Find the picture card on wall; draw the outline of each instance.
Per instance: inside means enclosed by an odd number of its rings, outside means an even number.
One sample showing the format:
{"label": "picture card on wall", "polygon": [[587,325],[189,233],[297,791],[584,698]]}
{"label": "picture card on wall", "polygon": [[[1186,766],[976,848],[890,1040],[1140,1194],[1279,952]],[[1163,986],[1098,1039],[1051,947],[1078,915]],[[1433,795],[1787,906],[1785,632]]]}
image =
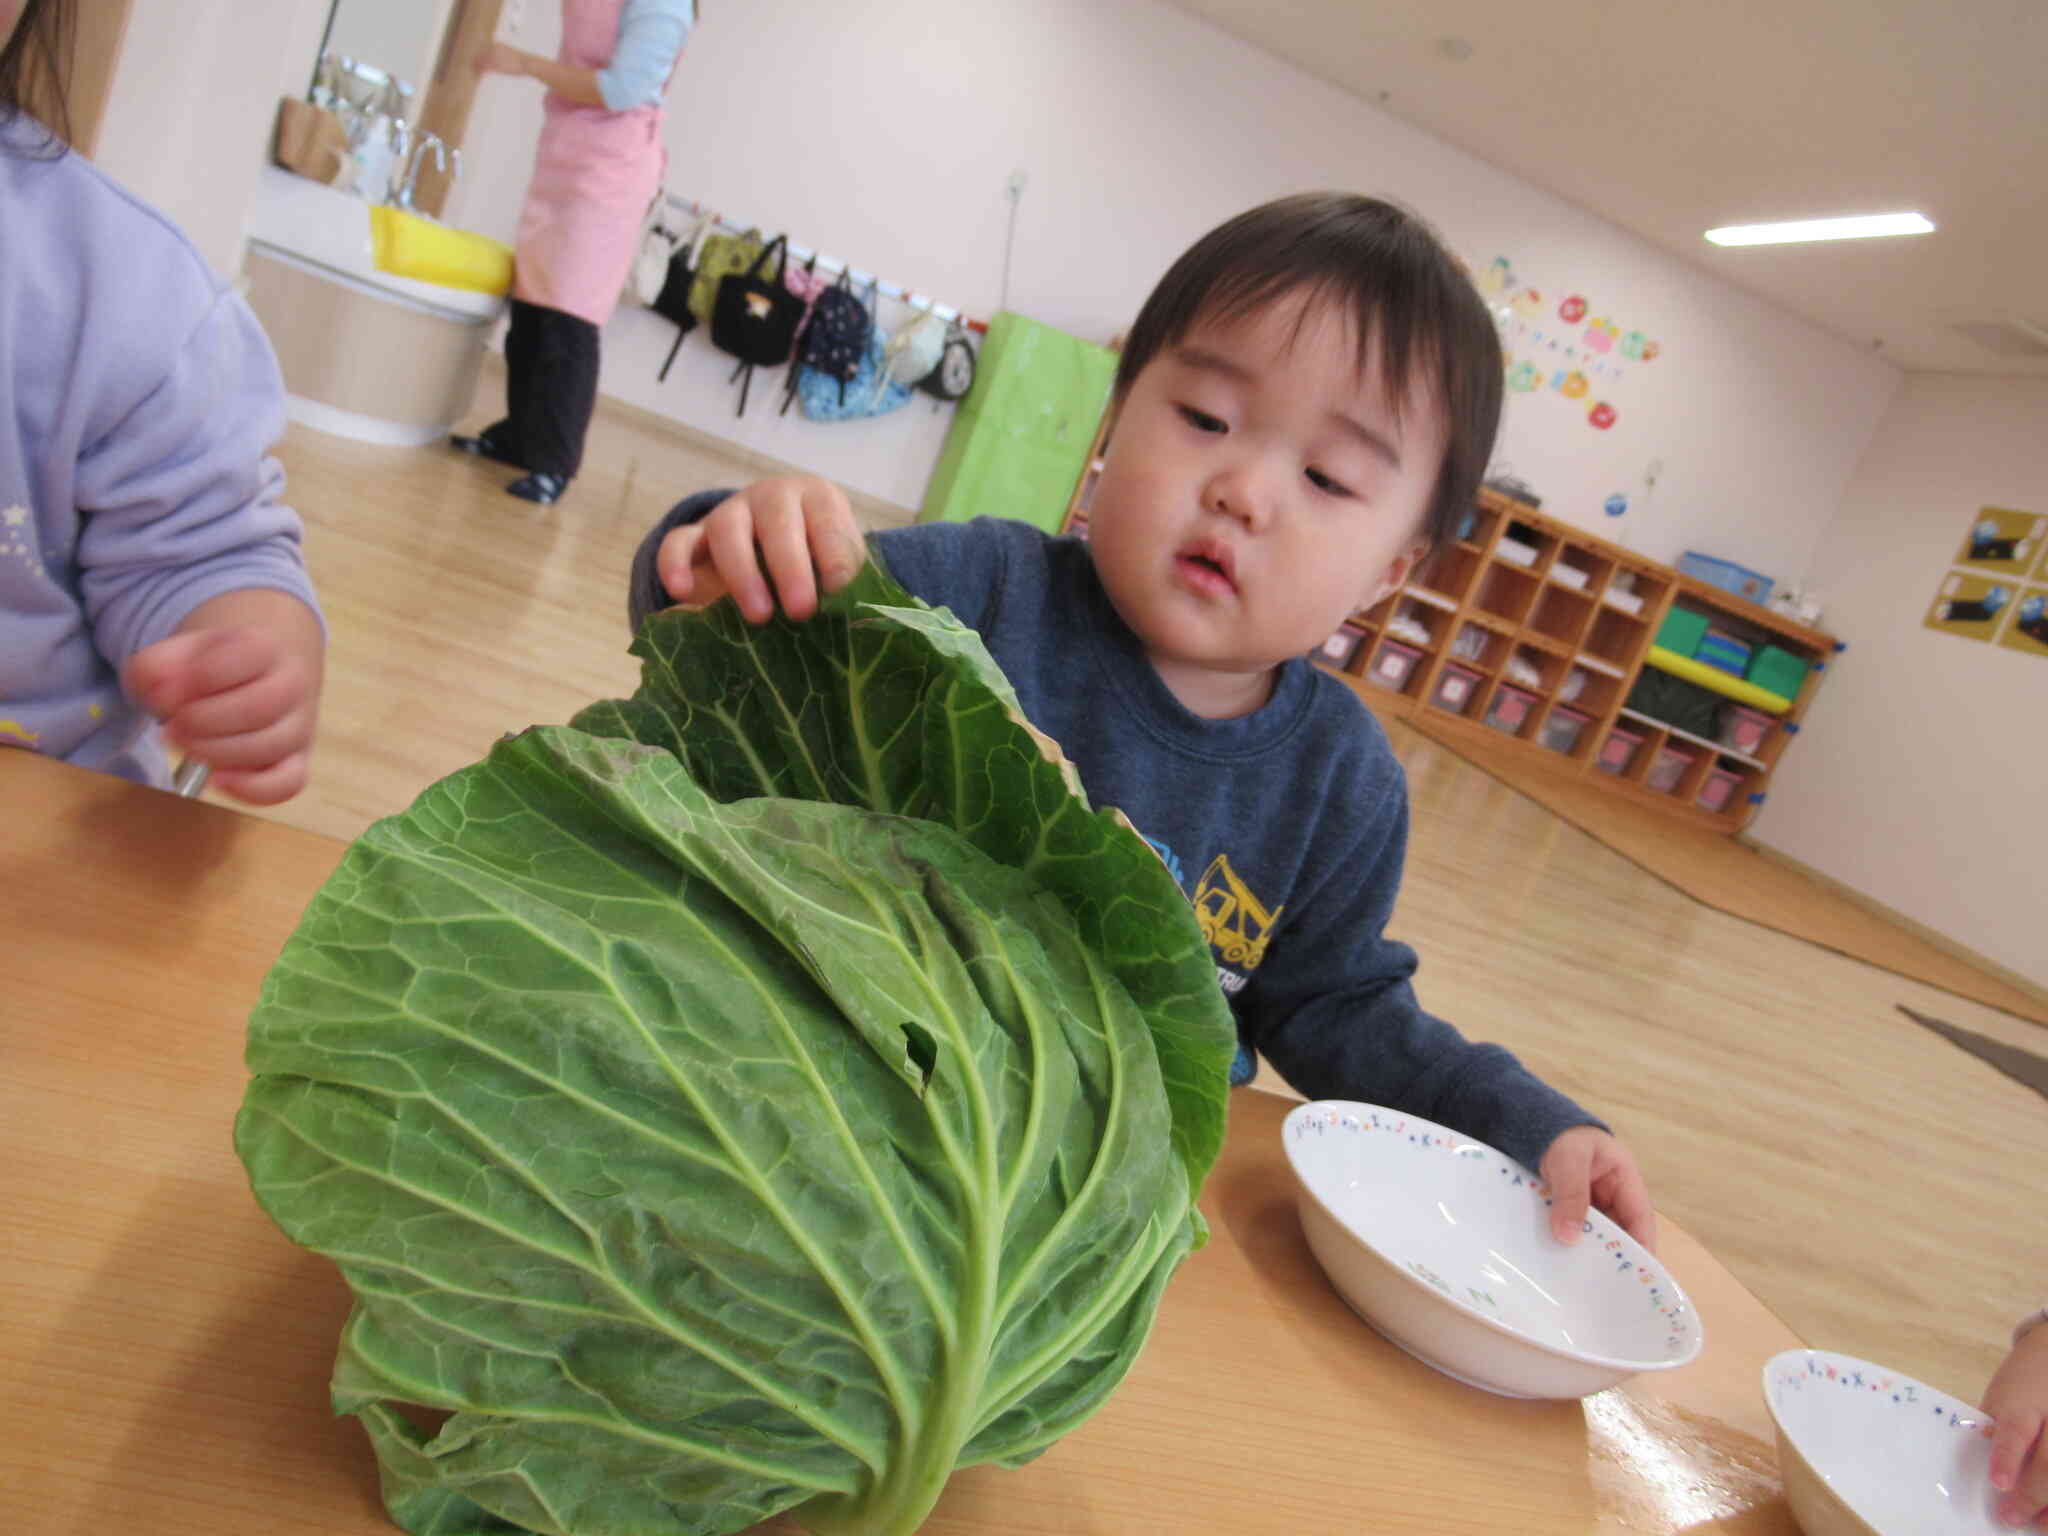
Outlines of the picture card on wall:
{"label": "picture card on wall", "polygon": [[2014,604],[2012,616],[1999,642],[2005,647],[2038,657],[2048,658],[2048,586],[2035,586],[2025,589]]}
{"label": "picture card on wall", "polygon": [[1965,568],[2025,578],[2048,547],[2048,516],[1997,507],[1981,507],[1972,519],[1954,563]]}
{"label": "picture card on wall", "polygon": [[2019,594],[2016,582],[1958,571],[1947,573],[1924,621],[1924,626],[1983,643],[1992,641]]}

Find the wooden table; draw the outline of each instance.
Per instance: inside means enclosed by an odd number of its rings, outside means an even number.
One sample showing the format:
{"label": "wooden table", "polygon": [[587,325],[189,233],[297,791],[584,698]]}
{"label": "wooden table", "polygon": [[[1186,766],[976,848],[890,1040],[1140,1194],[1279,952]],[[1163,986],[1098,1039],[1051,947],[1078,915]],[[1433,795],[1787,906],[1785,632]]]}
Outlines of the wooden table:
{"label": "wooden table", "polygon": [[[328,1415],[326,1381],[347,1295],[331,1265],[290,1245],[257,1210],[229,1144],[242,1087],[241,1036],[262,975],[343,847],[282,825],[119,783],[18,751],[0,751],[0,1168],[8,1206],[0,1257],[0,1532],[223,1536],[387,1532],[365,1437]],[[1709,1347],[1698,1363],[1579,1403],[1513,1403],[1456,1384],[1402,1355],[1359,1322],[1328,1287],[1300,1235],[1278,1133],[1286,1101],[1241,1090],[1224,1155],[1202,1198],[1215,1235],[1171,1283],[1153,1339],[1127,1382],[1098,1416],[1023,1472],[978,1469],[959,1475],[926,1530],[965,1536],[1295,1531],[1457,1533],[1791,1533],[1757,1381],[1763,1361],[1799,1341],[1668,1219],[1663,1250],[1702,1314]]]}

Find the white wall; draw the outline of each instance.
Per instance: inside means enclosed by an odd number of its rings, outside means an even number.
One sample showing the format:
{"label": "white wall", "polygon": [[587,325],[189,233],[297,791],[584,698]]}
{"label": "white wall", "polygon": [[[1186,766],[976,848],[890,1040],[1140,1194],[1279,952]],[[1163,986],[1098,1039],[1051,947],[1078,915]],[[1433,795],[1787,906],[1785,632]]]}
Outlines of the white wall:
{"label": "white wall", "polygon": [[1884,418],[1814,561],[1815,580],[1828,598],[1827,627],[1852,642],[1816,699],[1805,728],[1752,831],[1756,837],[2042,985],[2048,980],[2048,663],[2021,653],[1924,629],[1921,622],[1977,508],[1987,505],[2048,512],[2048,381],[1915,374]]}
{"label": "white wall", "polygon": [[313,78],[322,40],[327,31],[330,0],[307,0],[298,7],[291,34],[280,49],[278,93],[300,99],[306,97]]}
{"label": "white wall", "polygon": [[303,32],[308,11],[324,12],[326,0],[156,0],[133,7],[94,159],[99,166],[178,223],[221,277],[231,278],[240,271],[245,217],[270,148],[277,105],[280,57]]}
{"label": "white wall", "polygon": [[[1500,460],[1544,494],[1546,510],[1620,537],[1657,558],[1697,546],[1789,579],[1798,578],[1899,375],[1891,366],[1692,269],[1622,232],[1156,0],[878,0],[858,7],[752,0],[709,5],[669,98],[670,187],[985,316],[1000,298],[1007,175],[1020,166],[1030,175],[1019,218],[1009,306],[1094,340],[1126,327],[1150,286],[1185,245],[1222,219],[1282,191],[1336,185],[1393,195],[1426,213],[1477,270],[1504,254],[1534,283],[1572,285],[1661,340],[1663,355],[1628,381],[1621,423],[1603,435],[1554,395],[1517,397],[1510,408]],[[607,333],[604,390],[915,507],[947,425],[924,401],[877,424],[816,426],[751,409],[736,423],[718,354],[693,335],[666,386],[652,379],[673,332],[646,312],[622,311]],[[451,219],[511,238],[540,116],[531,82],[490,81],[482,94]],[[555,7],[533,0],[511,41],[552,51]],[[1612,492],[1630,493],[1636,508],[1615,526],[1599,510]],[[1660,458],[1666,468],[1645,506],[1643,470]]]}

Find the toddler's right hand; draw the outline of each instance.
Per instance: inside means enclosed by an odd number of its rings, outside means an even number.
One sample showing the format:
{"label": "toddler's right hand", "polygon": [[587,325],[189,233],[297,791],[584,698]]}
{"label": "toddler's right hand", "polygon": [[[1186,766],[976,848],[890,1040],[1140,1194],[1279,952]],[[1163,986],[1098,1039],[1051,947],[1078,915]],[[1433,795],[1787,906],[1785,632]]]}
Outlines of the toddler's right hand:
{"label": "toddler's right hand", "polygon": [[766,623],[775,613],[777,598],[786,616],[801,621],[816,613],[819,594],[837,591],[853,579],[866,559],[866,547],[845,495],[836,485],[812,476],[792,476],[760,481],[724,501],[700,521],[673,529],[663,538],[655,562],[664,589],[674,601],[702,607],[730,594],[749,623]]}

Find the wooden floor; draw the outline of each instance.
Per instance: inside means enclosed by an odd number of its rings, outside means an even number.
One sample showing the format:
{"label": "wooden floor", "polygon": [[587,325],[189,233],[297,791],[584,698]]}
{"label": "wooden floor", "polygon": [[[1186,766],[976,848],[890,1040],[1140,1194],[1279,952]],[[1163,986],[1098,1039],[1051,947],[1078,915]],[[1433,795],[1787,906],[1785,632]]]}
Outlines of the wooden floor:
{"label": "wooden floor", "polygon": [[[1730,914],[1809,941],[2043,1025],[2048,1025],[2048,994],[2013,983],[1869,909],[1838,897],[1796,866],[1713,830],[1642,807],[1603,790],[1597,782],[1547,769],[1544,756],[1453,727],[1432,728],[1427,714],[1414,718],[1414,729],[1452,750],[1693,897]],[[1362,697],[1373,703],[1371,685],[1354,683]]]}
{"label": "wooden floor", "polygon": [[[1437,744],[1403,728],[1392,732],[1415,791],[1410,871],[1393,932],[1421,949],[1423,1001],[1473,1034],[1506,1043],[1559,1086],[1607,1115],[1636,1149],[1661,1203],[1811,1343],[1863,1355],[1973,1398],[1999,1356],[2007,1328],[2048,1294],[2048,1102],[1894,1011],[1898,1002],[2001,1039],[2041,1041],[2033,1025],[1706,906]],[[626,564],[641,532],[677,494],[750,477],[756,469],[608,405],[600,410],[585,472],[559,507],[541,510],[503,496],[506,471],[440,451],[367,448],[294,427],[281,450],[333,631],[329,675],[313,787],[273,815],[344,838],[405,805],[429,781],[479,757],[502,731],[565,718],[583,703],[633,686],[623,611]]]}

